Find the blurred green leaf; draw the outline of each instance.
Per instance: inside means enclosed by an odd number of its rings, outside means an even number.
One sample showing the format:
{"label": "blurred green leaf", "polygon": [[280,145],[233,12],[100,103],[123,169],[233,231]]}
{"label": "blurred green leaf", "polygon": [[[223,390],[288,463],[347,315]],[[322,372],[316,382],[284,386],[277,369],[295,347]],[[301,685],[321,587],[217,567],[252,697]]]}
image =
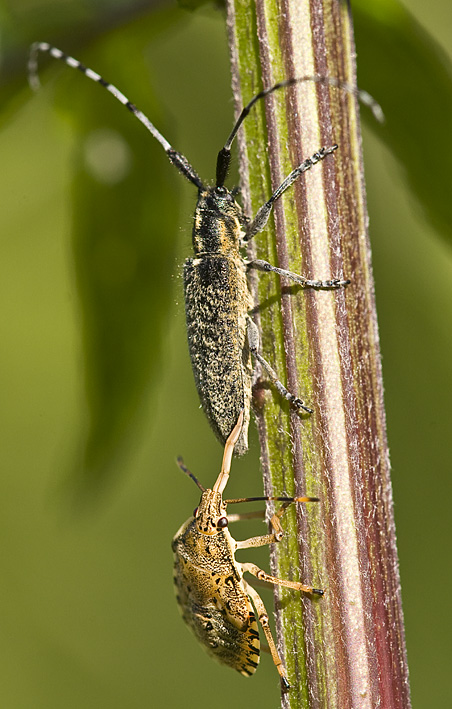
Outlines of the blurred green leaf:
{"label": "blurred green leaf", "polygon": [[434,40],[401,5],[393,0],[355,0],[353,10],[360,86],[370,92],[381,104],[386,117],[386,125],[373,127],[403,166],[405,176],[424,215],[451,245],[452,241],[452,201],[450,197],[450,175],[452,171],[452,143],[450,136],[452,121],[452,67],[449,59]]}
{"label": "blurred green leaf", "polygon": [[[167,0],[91,0],[87,2],[79,0],[17,0],[13,3],[0,0],[0,24],[2,35],[0,73],[0,91],[2,110],[0,116],[0,121],[4,123],[30,95],[27,89],[26,66],[30,44],[36,41],[45,41],[62,48],[68,53],[79,54],[83,47],[94,45],[96,41],[116,28],[124,28],[135,19],[143,18],[143,23],[139,22],[135,25],[138,45],[142,46],[145,39],[144,31],[149,30],[148,40],[158,32],[175,22],[182,14],[175,11],[174,5]],[[155,27],[152,23],[150,28],[146,21],[148,17],[155,18]],[[166,12],[161,10],[167,6]],[[7,110],[11,102],[11,110]]]}
{"label": "blurred green leaf", "polygon": [[[185,10],[194,11],[202,6],[207,4],[211,4],[211,0],[177,0],[179,6]],[[221,5],[225,4],[221,2],[221,0],[219,0],[214,4]]]}
{"label": "blurred green leaf", "polygon": [[[100,87],[66,68],[58,80],[58,92],[64,94],[64,107],[70,106],[71,121],[76,125],[79,136],[74,183],[73,222],[76,268],[83,313],[85,364],[88,400],[91,420],[85,452],[83,476],[93,484],[106,476],[120,462],[130,435],[136,431],[152,384],[159,374],[162,333],[166,325],[174,264],[178,217],[176,176],[168,166],[168,160],[162,148],[132,115]],[[161,114],[149,93],[149,72],[145,59],[146,44],[166,23],[151,15],[132,23],[119,35],[114,31],[98,41],[83,58],[88,65],[114,76],[116,82],[157,125],[162,126]],[[74,107],[75,84],[78,101]]]}

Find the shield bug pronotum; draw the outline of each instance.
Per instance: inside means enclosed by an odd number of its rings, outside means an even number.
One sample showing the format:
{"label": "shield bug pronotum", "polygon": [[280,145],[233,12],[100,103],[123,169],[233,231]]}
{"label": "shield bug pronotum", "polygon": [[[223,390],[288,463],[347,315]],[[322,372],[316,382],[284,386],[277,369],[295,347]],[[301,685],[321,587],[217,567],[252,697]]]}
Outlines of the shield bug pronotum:
{"label": "shield bug pronotum", "polygon": [[[172,546],[175,555],[174,578],[177,598],[184,620],[212,656],[246,676],[252,675],[257,668],[260,654],[260,645],[256,616],[262,627],[275,665],[286,688],[290,686],[285,668],[277,651],[268,622],[268,615],[262,600],[256,590],[243,577],[243,573],[248,572],[262,581],[317,595],[323,595],[323,591],[297,582],[284,580],[271,576],[252,563],[239,563],[235,558],[236,550],[263,546],[281,541],[283,534],[280,520],[286,508],[294,502],[313,502],[319,499],[311,497],[259,497],[224,500],[222,496],[228,481],[234,447],[239,439],[244,418],[242,411],[237,422],[226,442],[221,471],[212,489],[205,489],[179,459],[179,465],[195,482],[202,491],[200,502],[192,517],[185,522],[175,535]],[[245,514],[226,515],[228,504],[258,500],[283,502],[282,506],[273,514],[270,521],[271,533],[235,542],[228,529],[229,522],[264,516],[264,512]]]}
{"label": "shield bug pronotum", "polygon": [[234,450],[238,456],[246,452],[252,390],[252,356],[260,363],[281,395],[300,411],[313,412],[305,404],[286,389],[271,366],[259,353],[259,332],[249,313],[253,305],[247,282],[247,271],[251,269],[283,275],[303,287],[335,289],[348,285],[349,281],[341,278],[326,280],[311,280],[274,266],[260,259],[249,262],[240,254],[242,247],[265,227],[274,204],[301,174],[336,150],[337,146],[324,147],[305,160],[289,174],[252,219],[248,218],[225,183],[231,159],[231,147],[239,129],[254,104],[277,90],[302,82],[312,81],[340,88],[357,96],[372,109],[376,117],[380,117],[381,109],[369,95],[333,78],[317,76],[306,76],[282,81],[258,93],[243,109],[217,158],[215,186],[206,186],[184,155],[173,148],[149,120],[124,94],[94,71],[47,43],[34,43],[31,48],[29,63],[29,80],[33,89],[38,87],[37,58],[39,53],[44,52],[78,70],[101,85],[135,115],[164,149],[170,161],[198,190],[198,199],[194,215],[193,236],[194,257],[186,260],[184,267],[184,287],[189,351],[198,393],[206,415],[217,437],[224,444],[236,423],[239,412],[243,410],[243,426]]}

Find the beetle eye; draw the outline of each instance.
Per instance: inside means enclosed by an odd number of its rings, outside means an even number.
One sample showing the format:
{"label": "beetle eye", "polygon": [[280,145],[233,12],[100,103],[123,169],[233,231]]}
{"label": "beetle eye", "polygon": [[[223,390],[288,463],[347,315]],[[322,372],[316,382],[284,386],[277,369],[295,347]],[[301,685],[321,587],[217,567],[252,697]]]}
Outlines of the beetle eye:
{"label": "beetle eye", "polygon": [[228,521],[227,517],[220,517],[217,523],[217,528],[226,528],[228,525]]}
{"label": "beetle eye", "polygon": [[193,517],[196,518],[198,510],[198,507],[196,507],[193,511]]}

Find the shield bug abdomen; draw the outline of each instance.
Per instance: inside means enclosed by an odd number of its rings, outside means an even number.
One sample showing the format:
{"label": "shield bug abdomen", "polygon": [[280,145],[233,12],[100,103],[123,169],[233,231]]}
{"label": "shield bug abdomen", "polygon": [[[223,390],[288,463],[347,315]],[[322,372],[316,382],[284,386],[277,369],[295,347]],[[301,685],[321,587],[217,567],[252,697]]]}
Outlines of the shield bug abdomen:
{"label": "shield bug abdomen", "polygon": [[219,610],[215,602],[209,602],[204,605],[200,605],[192,601],[183,584],[178,583],[178,577],[176,572],[175,578],[179,607],[184,621],[211,657],[246,676],[251,676],[257,669],[260,657],[260,641],[257,620],[250,603],[249,605],[247,622],[240,628],[229,620],[224,610]]}
{"label": "shield bug abdomen", "polygon": [[252,366],[247,334],[247,314],[252,305],[246,277],[246,267],[239,251],[243,234],[242,230],[243,218],[241,207],[225,187],[200,190],[194,221],[193,234],[194,257],[187,260],[184,267],[184,284],[188,345],[196,385],[202,406],[218,439],[224,443],[233,429],[241,410],[246,413],[240,437],[236,445],[236,454],[241,455],[246,453],[251,393]]}
{"label": "shield bug abdomen", "polygon": [[251,676],[257,669],[260,657],[260,642],[257,622],[254,612],[250,611],[248,624],[245,631],[240,630],[229,621],[222,612],[213,605],[206,607],[193,606],[190,613],[183,613],[183,618],[210,655],[221,663],[238,671],[245,676]]}

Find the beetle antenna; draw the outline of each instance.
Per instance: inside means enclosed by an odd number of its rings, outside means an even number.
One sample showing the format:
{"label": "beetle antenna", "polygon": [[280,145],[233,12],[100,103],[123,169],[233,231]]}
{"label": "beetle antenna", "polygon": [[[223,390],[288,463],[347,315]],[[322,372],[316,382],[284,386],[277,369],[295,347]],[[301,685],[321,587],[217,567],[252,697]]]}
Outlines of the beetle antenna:
{"label": "beetle antenna", "polygon": [[381,107],[369,93],[359,89],[346,82],[333,77],[327,77],[316,75],[303,76],[303,77],[287,79],[279,82],[268,88],[263,90],[254,96],[249,103],[244,106],[228,138],[223,147],[218,154],[216,172],[216,186],[219,187],[224,185],[231,159],[231,147],[239,129],[250,112],[255,103],[276,91],[283,88],[309,81],[339,88],[354,96],[362,103],[370,108],[376,120],[382,124],[384,121],[384,115]]}
{"label": "beetle antenna", "polygon": [[38,56],[40,52],[47,53],[56,59],[63,61],[70,67],[78,70],[93,81],[101,85],[121,103],[139,120],[164,149],[171,163],[192,183],[199,189],[203,190],[204,186],[200,178],[185,156],[174,149],[171,145],[144,114],[116,87],[107,81],[96,72],[85,66],[81,62],[46,42],[36,42],[31,45],[28,63],[28,78],[30,87],[34,90],[40,89],[40,82],[38,74]]}

